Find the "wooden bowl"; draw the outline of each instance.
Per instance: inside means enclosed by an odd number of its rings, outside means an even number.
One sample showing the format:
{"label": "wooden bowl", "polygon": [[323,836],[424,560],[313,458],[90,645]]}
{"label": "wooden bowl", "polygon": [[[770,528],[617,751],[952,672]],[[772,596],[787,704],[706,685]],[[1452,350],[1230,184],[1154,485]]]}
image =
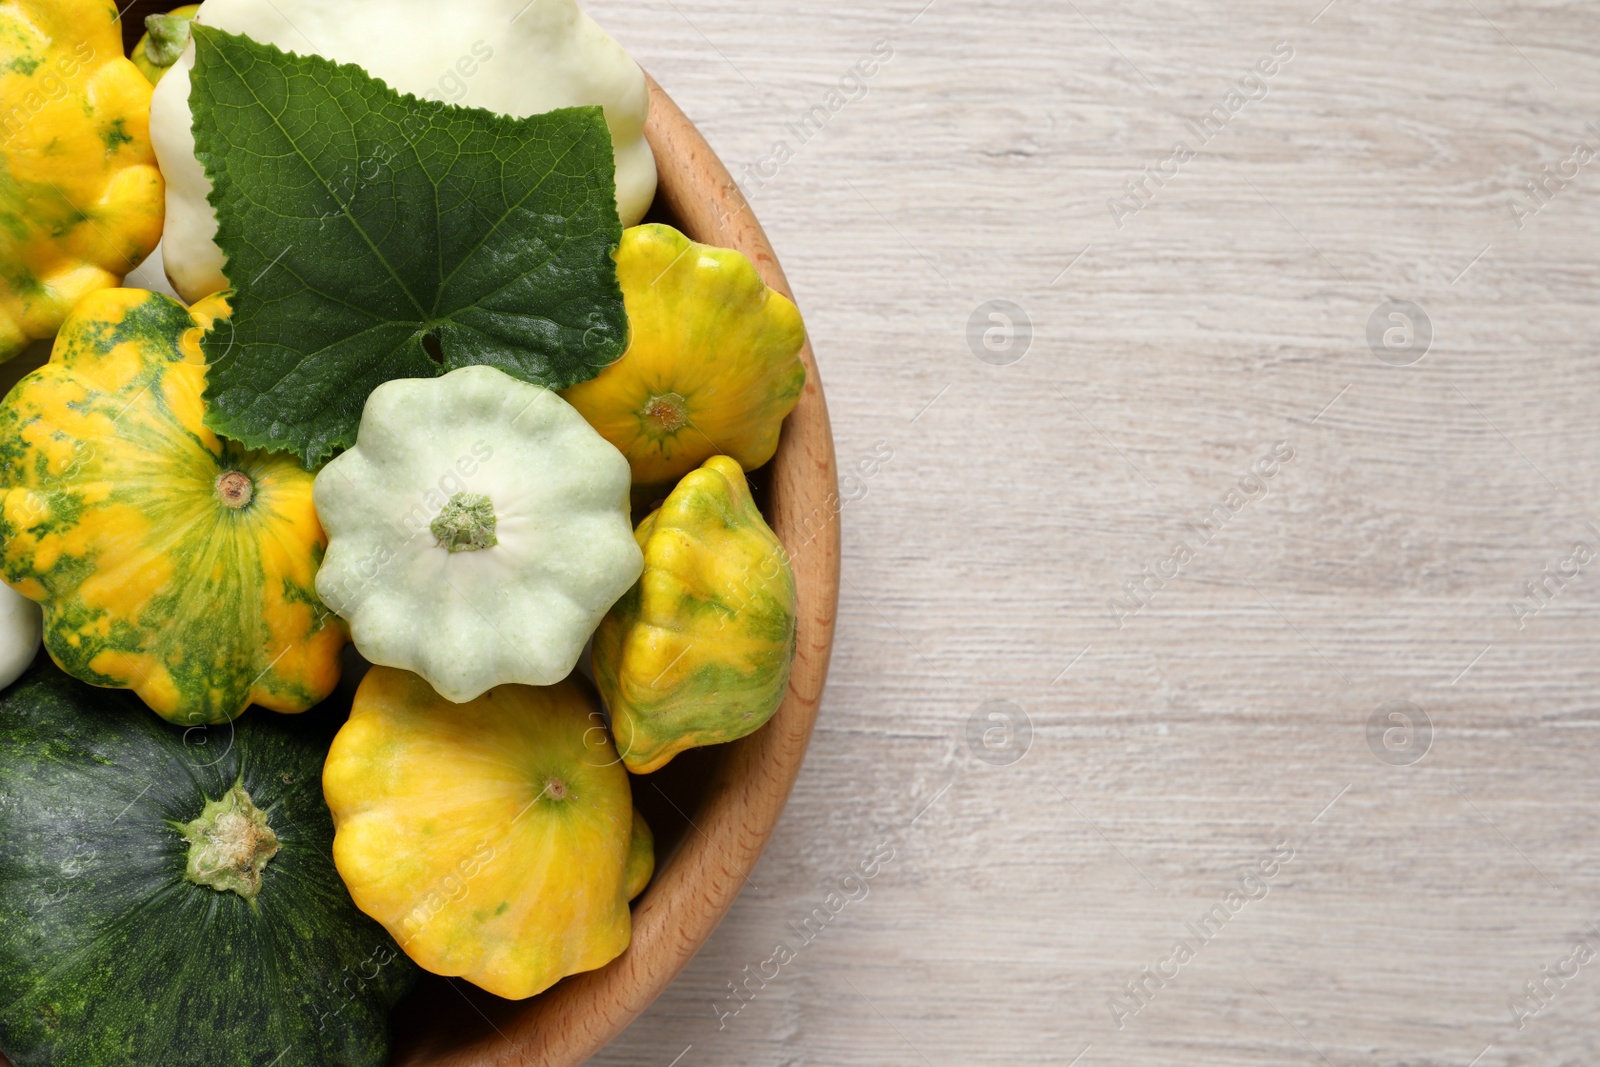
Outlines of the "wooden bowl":
{"label": "wooden bowl", "polygon": [[[566,979],[539,996],[523,1002],[503,1001],[460,981],[428,976],[395,1013],[394,1067],[571,1067],[589,1058],[649,1005],[705,942],[745,883],[778,820],[801,765],[819,706],[830,655],[838,595],[840,554],[836,466],[828,412],[810,344],[801,353],[809,376],[799,403],[787,420],[775,459],[750,479],[768,520],[790,553],[799,599],[797,649],[786,698],[774,717],[758,732],[737,742],[683,753],[659,773],[634,780],[635,801],[656,833],[658,864],[654,879],[634,905],[632,942],[626,953],[604,968]],[[650,119],[645,130],[659,168],[659,188],[651,219],[671,223],[699,242],[738,249],[751,260],[769,286],[792,297],[786,277],[760,225],[732,178],[691,122],[652,78]],[[42,344],[0,371],[5,387],[48,356]],[[139,0],[125,17],[130,47],[145,14],[172,4]]]}

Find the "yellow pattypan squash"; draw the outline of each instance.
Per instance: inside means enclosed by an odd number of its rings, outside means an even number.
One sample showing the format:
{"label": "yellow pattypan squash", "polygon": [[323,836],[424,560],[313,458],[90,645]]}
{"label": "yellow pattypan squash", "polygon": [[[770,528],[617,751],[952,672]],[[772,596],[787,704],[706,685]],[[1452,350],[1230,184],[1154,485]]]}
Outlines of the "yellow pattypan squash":
{"label": "yellow pattypan squash", "polygon": [[786,553],[752,501],[742,470],[730,459],[718,455],[684,479],[635,532],[646,560],[642,578],[609,612],[595,634],[592,657],[595,679],[611,715],[613,732],[629,771],[650,774],[685,749],[735,740],[756,730],[770,718],[783,700],[795,645],[796,591]]}
{"label": "yellow pattypan squash", "polygon": [[464,978],[497,995],[518,1000],[536,994],[569,974],[600,967],[624,951],[632,934],[628,893],[648,877],[643,859],[633,860],[635,823],[628,777],[585,689],[572,678],[552,687],[502,685],[465,704],[446,701],[416,674],[374,666],[357,689],[350,718],[336,737],[324,766],[324,792],[335,822],[334,861],[357,906],[385,926],[412,959],[431,972]]}
{"label": "yellow pattypan squash", "polygon": [[633,820],[630,848],[625,874],[625,893],[629,900],[636,898],[647,886],[654,872],[654,840],[652,832],[641,814],[635,809]]}
{"label": "yellow pattypan squash", "polygon": [[30,340],[52,337],[72,307],[90,292],[116,285],[154,249],[162,234],[165,191],[148,136],[151,85],[123,54],[116,5],[106,0],[8,0],[0,5],[0,361],[16,355]]}
{"label": "yellow pattypan squash", "polygon": [[795,407],[805,383],[806,371],[798,355],[806,336],[800,315],[793,302],[765,286],[752,264],[736,251],[697,244],[667,225],[645,225],[626,229],[615,258],[630,326],[630,345],[624,355],[594,378],[565,390],[562,395],[630,461],[637,500],[647,500],[715,454],[729,455],[748,471],[767,463],[775,452],[783,419]]}
{"label": "yellow pattypan squash", "polygon": [[344,627],[317,599],[312,585],[326,542],[312,503],[313,476],[292,456],[252,451],[219,438],[203,424],[205,374],[199,337],[227,307],[222,293],[189,309],[164,295],[139,290],[107,288],[84,299],[63,325],[48,363],[24,377],[0,403],[0,577],[44,608],[44,645],[67,673],[94,685],[132,689],[163,718],[183,724],[218,723],[238,715],[252,702],[279,712],[302,712],[328,695],[337,682]]}
{"label": "yellow pattypan squash", "polygon": [[191,4],[176,8],[166,13],[147,16],[145,20],[147,31],[130,54],[130,58],[152,85],[156,85],[181,55],[190,38],[189,23],[199,11],[200,4]]}

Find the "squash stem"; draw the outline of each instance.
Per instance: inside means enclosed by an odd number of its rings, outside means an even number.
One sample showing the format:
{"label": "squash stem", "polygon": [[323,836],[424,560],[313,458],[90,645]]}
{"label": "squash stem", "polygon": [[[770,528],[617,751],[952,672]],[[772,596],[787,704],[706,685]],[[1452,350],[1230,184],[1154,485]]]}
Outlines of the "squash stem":
{"label": "squash stem", "polygon": [[647,428],[659,436],[669,435],[675,433],[689,423],[687,400],[682,396],[674,391],[651,397],[639,414]]}
{"label": "squash stem", "polygon": [[429,526],[439,545],[452,553],[486,549],[498,544],[496,533],[497,518],[491,500],[482,494],[458,492],[450,498]]}
{"label": "squash stem", "polygon": [[216,484],[216,493],[223,504],[230,509],[241,509],[250,503],[253,495],[253,484],[250,478],[242,472],[230,469],[218,477]]}
{"label": "squash stem", "polygon": [[208,801],[201,814],[182,828],[182,835],[190,843],[185,874],[189,881],[223,892],[232,891],[252,902],[259,893],[262,882],[262,871],[279,850],[278,838],[269,825],[267,814],[255,806],[248,792],[236,783],[221,799]]}
{"label": "squash stem", "polygon": [[156,68],[169,68],[182,55],[191,35],[191,19],[162,13],[146,16],[145,23],[148,34],[145,55]]}

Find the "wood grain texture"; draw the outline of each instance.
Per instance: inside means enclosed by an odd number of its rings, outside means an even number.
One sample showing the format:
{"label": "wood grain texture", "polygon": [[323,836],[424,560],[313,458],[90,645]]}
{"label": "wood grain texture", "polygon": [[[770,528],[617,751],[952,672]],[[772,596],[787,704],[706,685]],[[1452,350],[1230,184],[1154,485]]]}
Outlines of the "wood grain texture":
{"label": "wood grain texture", "polygon": [[[664,994],[591,1062],[609,1067],[1052,1065],[1056,1067],[1589,1067],[1600,1060],[1600,964],[1586,964],[1519,1027],[1509,1004],[1585,942],[1600,950],[1600,781],[1596,775],[1600,570],[1588,566],[1521,623],[1510,607],[1600,524],[1600,167],[1586,166],[1519,227],[1512,204],[1579,142],[1600,147],[1600,18],[1591,4],[1474,0],[1155,3],[889,0],[885,3],[589,0],[587,7],[668,89],[742,183],[793,281],[826,374],[843,483],[844,580],[832,672],[808,759],[772,841],[725,920]],[[1295,457],[1120,629],[1107,602],[1170,549],[1279,440]],[[1270,883],[1118,1029],[1108,1007],[1282,840],[1296,851]],[[1406,368],[1380,363],[1365,339],[1369,317],[1391,298],[1425,307],[1435,335],[1426,357]],[[980,362],[966,339],[969,316],[992,298],[1023,305],[1035,330],[1027,356],[1007,367]],[[1413,765],[1382,764],[1368,747],[1368,720],[1390,700],[1413,701],[1432,721],[1431,749]],[[1011,700],[1030,716],[1032,744],[1014,765],[983,763],[968,740],[968,720],[992,700]],[[761,965],[884,840],[895,857],[770,979]],[[1282,40],[1294,57],[1203,147],[1189,129]],[[1199,153],[1118,228],[1107,205],[1187,139]],[[880,40],[894,53],[826,122],[793,132]],[[736,1016],[730,982],[754,991]]]}
{"label": "wood grain texture", "polygon": [[[844,492],[844,580],[832,673],[808,759],[775,836],[726,919],[665,993],[591,1062],[632,1067],[1051,1065],[1093,1067],[1592,1065],[1600,1060],[1600,961],[1586,965],[1519,1028],[1508,1003],[1585,941],[1600,951],[1600,783],[1595,776],[1600,570],[1587,566],[1521,627],[1509,605],[1600,525],[1600,165],[1586,166],[1518,229],[1512,196],[1582,142],[1600,150],[1600,25],[1592,5],[1497,2],[1044,3],[895,0],[879,5],[589,0],[588,8],[669,90],[741,182],[793,281],[826,375]],[[1171,548],[1281,440],[1295,455],[1120,629],[1107,602]],[[1108,1007],[1282,840],[1295,857],[1119,1029]],[[1367,343],[1368,318],[1388,299],[1421,304],[1434,328],[1430,351],[1411,367],[1381,363]],[[967,342],[968,317],[993,298],[1021,304],[1035,331],[1025,358],[1006,367],[980,362]],[[1380,763],[1367,744],[1368,719],[1391,700],[1413,701],[1432,721],[1431,750],[1412,766]],[[994,700],[1012,700],[1032,721],[1031,748],[1013,765],[984,763],[968,740],[969,719]],[[1282,40],[1294,55],[1205,146],[1187,130]],[[1119,229],[1106,203],[1187,138],[1198,153]],[[808,942],[794,931],[884,840],[895,857]],[[803,141],[792,129],[881,40],[894,55]],[[754,997],[734,1016],[729,983],[748,983]],[[763,978],[778,941],[800,951]]]}

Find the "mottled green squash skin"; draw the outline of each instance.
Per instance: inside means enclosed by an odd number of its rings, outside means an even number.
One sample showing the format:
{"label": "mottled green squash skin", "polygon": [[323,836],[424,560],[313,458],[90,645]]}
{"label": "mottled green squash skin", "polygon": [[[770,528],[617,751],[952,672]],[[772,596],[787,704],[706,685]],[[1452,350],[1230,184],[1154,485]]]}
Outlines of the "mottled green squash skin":
{"label": "mottled green squash skin", "polygon": [[634,531],[646,559],[642,577],[610,610],[593,637],[592,660],[595,681],[608,709],[619,752],[631,773],[651,774],[687,748],[731,742],[766,724],[784,699],[796,643],[796,587],[786,551],[753,502],[742,469],[728,456],[715,456],[681,480],[660,508]]}
{"label": "mottled green squash skin", "polygon": [[[288,455],[246,450],[205,428],[203,398],[206,372],[198,337],[227,306],[220,296],[188,308],[164,296],[143,290],[105,289],[81,301],[64,323],[48,363],[21,379],[0,403],[0,578],[44,608],[44,644],[55,662],[74,677],[98,686],[133,689],[157,715],[185,725],[214,724],[236,717],[251,703],[283,713],[303,712],[327,695],[337,682],[344,627],[317,599],[313,585],[326,543],[312,500],[313,476]],[[221,491],[223,477],[243,483],[231,504]]]}
{"label": "mottled green squash skin", "polygon": [[[0,696],[0,1047],[18,1067],[378,1067],[387,1062],[387,1013],[417,973],[381,927],[357,912],[332,864],[332,818],[321,796],[321,765],[339,716],[324,708],[302,720],[262,717],[188,730],[138,712],[137,700],[124,692],[92,688],[42,664]],[[238,782],[267,814],[280,849],[266,864],[255,901],[185,880],[188,846],[179,829]]]}

